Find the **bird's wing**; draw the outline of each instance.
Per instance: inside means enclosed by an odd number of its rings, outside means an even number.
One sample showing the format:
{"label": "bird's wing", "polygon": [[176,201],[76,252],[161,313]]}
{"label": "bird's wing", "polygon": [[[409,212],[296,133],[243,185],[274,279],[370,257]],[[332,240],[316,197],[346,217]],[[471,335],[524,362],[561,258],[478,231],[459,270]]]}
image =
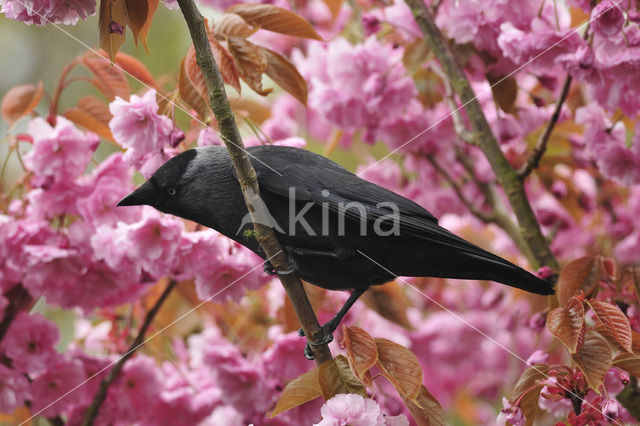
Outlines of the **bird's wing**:
{"label": "bird's wing", "polygon": [[296,191],[296,199],[302,201],[327,202],[332,207],[337,208],[337,203],[358,202],[373,212],[378,211],[382,214],[389,214],[389,210],[382,211],[375,207],[382,203],[393,203],[398,209],[400,214],[416,218],[417,220],[437,223],[437,219],[428,211],[414,202],[380,186],[362,179],[325,157],[301,149],[277,146],[263,146],[249,148],[251,154],[257,158],[252,160],[261,189],[286,197],[290,196],[290,188]]}
{"label": "bird's wing", "polygon": [[393,210],[378,203],[390,202],[396,206],[399,213],[399,226],[401,235],[408,235],[476,255],[493,258],[502,263],[502,259],[474,245],[439,226],[436,217],[414,202],[375,184],[362,179],[325,157],[308,151],[289,147],[263,146],[250,148],[250,154],[258,158],[252,160],[261,190],[289,198],[291,187],[295,192],[296,200],[313,202],[326,205],[331,211],[344,213],[345,217],[357,221],[361,220],[360,212],[353,208],[344,209],[346,204],[353,202],[359,203],[366,209],[366,221],[372,223],[382,217],[389,217]]}

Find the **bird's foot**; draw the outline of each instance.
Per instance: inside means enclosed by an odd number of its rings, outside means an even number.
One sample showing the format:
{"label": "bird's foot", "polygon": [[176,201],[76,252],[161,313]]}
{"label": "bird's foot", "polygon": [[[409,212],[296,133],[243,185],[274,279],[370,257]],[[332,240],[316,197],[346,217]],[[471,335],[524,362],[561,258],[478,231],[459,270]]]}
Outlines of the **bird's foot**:
{"label": "bird's foot", "polygon": [[[331,343],[333,340],[333,333],[337,327],[331,320],[329,322],[321,326],[321,334],[319,339],[315,341],[310,341],[308,338],[305,346],[304,353],[305,357],[310,360],[314,360],[314,355],[311,346],[319,346]],[[302,329],[299,329],[298,334],[299,336],[303,337],[306,335]]]}
{"label": "bird's foot", "polygon": [[279,275],[287,275],[295,273],[297,270],[297,266],[294,260],[289,256],[289,269],[285,270],[276,270],[270,262],[269,260],[263,261],[263,269],[265,273],[272,276]]}
{"label": "bird's foot", "polygon": [[277,275],[277,271],[275,269],[267,259],[263,264],[263,269],[265,273],[272,276]]}

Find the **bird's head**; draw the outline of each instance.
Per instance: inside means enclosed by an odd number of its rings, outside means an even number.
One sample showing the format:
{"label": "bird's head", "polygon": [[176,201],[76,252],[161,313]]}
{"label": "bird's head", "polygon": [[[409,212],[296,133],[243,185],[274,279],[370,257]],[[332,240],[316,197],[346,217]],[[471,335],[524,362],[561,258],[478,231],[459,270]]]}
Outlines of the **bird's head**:
{"label": "bird's head", "polygon": [[195,220],[194,215],[202,206],[212,189],[209,180],[207,170],[216,169],[215,161],[218,156],[217,150],[213,150],[214,147],[205,147],[186,151],[172,158],[160,167],[151,178],[121,200],[117,205],[124,206],[149,205],[160,211],[189,219]]}

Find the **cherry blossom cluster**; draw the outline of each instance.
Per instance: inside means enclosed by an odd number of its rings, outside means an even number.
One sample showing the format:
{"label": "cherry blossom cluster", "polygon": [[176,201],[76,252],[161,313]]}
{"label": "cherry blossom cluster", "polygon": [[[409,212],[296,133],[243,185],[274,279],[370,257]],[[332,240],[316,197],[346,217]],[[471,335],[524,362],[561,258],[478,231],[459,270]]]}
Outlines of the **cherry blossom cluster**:
{"label": "cherry blossom cluster", "polygon": [[[212,231],[144,207],[115,208],[116,203],[172,156],[189,146],[221,144],[216,132],[195,122],[183,130],[159,109],[156,91],[145,89],[127,99],[117,98],[110,103],[110,130],[119,148],[97,155],[98,135],[82,130],[62,116],[32,118],[18,142],[29,151],[21,158],[25,171],[21,196],[14,197],[0,213],[0,316],[18,310],[0,341],[0,411],[10,413],[25,405],[33,413],[79,425],[101,381],[128,346],[137,326],[122,319],[131,311],[145,310],[141,301],[165,279],[180,281],[180,294],[194,307],[205,301],[216,302],[196,323],[162,334],[133,356],[110,388],[98,416],[97,424],[233,424],[408,425],[412,416],[390,384],[374,378],[376,392],[367,398],[352,394],[311,402],[273,417],[268,417],[285,385],[314,366],[301,356],[305,344],[288,321],[283,288],[262,273],[261,260],[248,250]],[[634,2],[568,0],[564,2],[448,0],[430,3],[438,25],[451,41],[506,158],[516,170],[522,168],[551,116],[569,75],[570,94],[558,111],[558,121],[540,169],[525,180],[527,195],[553,251],[563,264],[584,255],[606,254],[624,267],[640,260],[640,130],[637,112],[640,107],[640,12]],[[272,116],[261,124],[262,136],[246,134],[246,145],[268,142],[300,147],[333,139],[337,151],[358,161],[354,170],[362,177],[411,198],[439,217],[441,225],[523,265],[527,260],[507,231],[477,214],[508,205],[498,185],[493,170],[473,141],[463,141],[459,131],[469,120],[453,98],[439,63],[420,44],[421,33],[405,3],[357,2],[358,11],[346,4],[333,15],[324,1],[297,1],[295,11],[306,17],[328,41],[303,42],[273,33],[257,33],[255,38],[290,57],[310,86],[307,108],[286,94],[267,98]],[[527,424],[521,401],[505,399],[528,364],[568,364],[551,345],[543,306],[496,284],[415,279],[397,281],[385,310],[358,302],[343,321],[411,348],[423,368],[425,384],[449,414],[464,406],[473,407],[468,424]],[[590,390],[580,369],[557,367],[543,377],[538,406],[547,421],[573,425],[634,421],[616,398],[631,379],[622,369],[610,368],[600,393]],[[27,24],[74,23],[95,13],[96,1],[29,1],[0,0],[0,13]],[[623,308],[633,331],[640,331],[640,302],[632,287],[601,281],[597,298]],[[61,342],[62,329],[44,309],[30,310],[38,300],[74,313],[72,342]],[[321,293],[315,300],[320,322],[328,321],[347,295]],[[503,78],[516,86],[510,102],[499,101],[507,95],[495,84]],[[200,1],[221,11],[233,2]],[[339,330],[331,350],[341,354]],[[291,9],[289,2],[277,1],[278,6]],[[556,271],[541,267],[544,277]]]}

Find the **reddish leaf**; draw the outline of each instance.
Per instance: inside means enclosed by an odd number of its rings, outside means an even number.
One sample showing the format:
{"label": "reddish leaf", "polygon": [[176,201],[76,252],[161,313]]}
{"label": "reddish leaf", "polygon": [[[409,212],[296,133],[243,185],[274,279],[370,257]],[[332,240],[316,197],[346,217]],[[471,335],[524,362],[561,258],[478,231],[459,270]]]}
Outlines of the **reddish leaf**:
{"label": "reddish leaf", "polygon": [[598,259],[601,265],[601,269],[613,280],[616,280],[619,274],[618,267],[614,259],[606,257],[599,256]]}
{"label": "reddish leaf", "polygon": [[112,116],[105,102],[93,96],[86,96],[79,100],[77,106],[65,111],[63,115],[71,121],[92,131],[101,137],[115,143],[115,140],[109,128],[109,122]]}
{"label": "reddish leaf", "polygon": [[325,3],[331,12],[334,21],[340,11],[344,2],[344,0],[324,0]]}
{"label": "reddish leaf", "polygon": [[148,30],[149,32],[153,17],[158,7],[159,0],[125,0],[127,16],[127,22],[133,34],[136,45],[137,45],[139,39],[141,40],[146,52],[149,53],[147,42]]}
{"label": "reddish leaf", "polygon": [[[249,117],[254,123],[261,124],[266,120],[271,117],[271,110],[262,102],[262,98],[257,98],[254,100],[245,98],[231,98],[229,101],[234,112]],[[297,325],[295,329],[299,329],[300,325]]]}
{"label": "reddish leaf", "polygon": [[[208,103],[197,86],[189,77],[185,69],[186,58],[181,61],[178,79],[178,89],[181,99],[192,109],[196,111],[200,118],[203,122],[209,114],[209,108]],[[202,79],[202,73],[198,74]]]}
{"label": "reddish leaf", "polygon": [[556,292],[560,306],[564,306],[569,300],[581,290],[583,291],[585,297],[589,297],[595,290],[599,281],[601,271],[599,262],[597,262],[595,257],[587,256],[573,261],[566,265],[561,271],[556,288]]}
{"label": "reddish leaf", "polygon": [[514,77],[510,77],[504,78],[504,76],[493,77],[487,74],[487,78],[490,84],[495,103],[504,111],[508,113],[515,113],[515,102],[518,91],[517,83]]}
{"label": "reddish leaf", "polygon": [[237,63],[240,75],[245,82],[255,91],[261,95],[265,96],[273,90],[271,89],[262,89],[262,75],[267,68],[267,59],[265,54],[260,47],[240,37],[229,37],[228,42],[229,50],[235,59]]}
{"label": "reddish leaf", "polygon": [[640,378],[640,356],[632,354],[620,353],[613,361],[613,366],[621,369],[636,377]]}
{"label": "reddish leaf", "polygon": [[376,362],[378,354],[375,340],[367,333],[363,329],[353,326],[351,327],[344,327],[343,336],[343,343],[347,351],[348,360],[352,370],[355,371],[357,377],[363,380],[364,375]]}
{"label": "reddish leaf", "polygon": [[407,317],[407,310],[409,303],[406,294],[401,286],[396,280],[379,286],[373,286],[364,294],[362,299],[368,307],[372,309],[384,318],[408,329],[412,329],[412,325]]}
{"label": "reddish leaf", "polygon": [[37,86],[29,84],[12,87],[4,96],[0,105],[0,109],[2,116],[10,127],[24,116],[32,112],[38,104],[41,99],[44,90],[41,80]]}
{"label": "reddish leaf", "polygon": [[84,127],[97,134],[101,137],[115,143],[114,138],[109,128],[92,116],[78,107],[77,106],[71,108],[63,113],[63,116],[78,125]]}
{"label": "reddish leaf", "polygon": [[588,331],[585,336],[585,340],[583,345],[579,352],[570,356],[583,373],[589,385],[594,391],[598,392],[598,388],[602,385],[606,373],[610,367],[612,362],[612,351],[605,338],[595,331]]}
{"label": "reddish leaf", "polygon": [[289,382],[285,387],[280,396],[273,411],[269,415],[270,419],[280,413],[291,409],[322,396],[319,381],[319,369],[316,368],[306,373],[305,373]]}
{"label": "reddish leaf", "polygon": [[267,4],[237,4],[225,10],[228,13],[234,13],[240,16],[251,25],[271,31],[296,37],[307,38],[318,40],[323,40],[322,38],[304,18],[288,10],[275,6]]}
{"label": "reddish leaf", "polygon": [[246,38],[257,32],[257,28],[251,26],[243,19],[239,15],[231,13],[224,13],[215,25],[215,35],[224,35],[226,38],[232,36]]}
{"label": "reddish leaf", "polygon": [[531,426],[540,412],[540,408],[538,404],[539,397],[543,386],[539,381],[546,378],[549,370],[549,366],[545,364],[535,364],[527,368],[523,373],[516,384],[511,396],[510,403],[514,404],[518,401],[525,417],[527,426]]}
{"label": "reddish leaf", "polygon": [[82,61],[85,66],[93,73],[95,77],[92,81],[97,88],[111,101],[117,96],[128,100],[130,90],[124,73],[118,68],[112,65],[106,57],[90,53],[83,56]]}
{"label": "reddish leaf", "polygon": [[125,38],[127,19],[125,0],[101,0],[99,12],[99,35],[100,47],[107,52],[112,62],[124,42]]}
{"label": "reddish leaf", "polygon": [[585,334],[584,308],[582,302],[574,296],[565,307],[560,307],[552,310],[547,317],[547,325],[551,333],[555,336],[566,346],[570,353],[575,353],[579,350],[583,343]]}
{"label": "reddish leaf", "polygon": [[376,338],[375,341],[377,346],[378,356],[377,364],[382,371],[382,374],[391,382],[401,395],[405,395],[409,399],[415,400],[419,393],[422,385],[423,373],[415,354],[408,349],[396,343],[384,338]]}
{"label": "reddish leaf", "polygon": [[[210,43],[215,61],[221,73],[224,82],[235,88],[239,94],[241,89],[239,78],[239,73],[233,57],[217,40],[211,38]],[[208,98],[208,92],[205,81],[196,59],[195,49],[192,44],[189,49],[185,58],[185,70],[190,79],[195,85],[204,97]]]}
{"label": "reddish leaf", "polygon": [[406,405],[416,422],[420,426],[442,426],[446,425],[446,418],[443,409],[439,403],[428,391],[424,386],[421,386],[419,393],[414,402],[401,394]]}
{"label": "reddish leaf", "polygon": [[632,330],[632,346],[633,352],[640,355],[640,333],[639,333],[634,330]]}
{"label": "reddish leaf", "polygon": [[608,334],[623,348],[628,352],[633,352],[632,345],[632,336],[631,329],[628,318],[624,314],[618,307],[611,304],[594,299],[591,299],[587,302],[594,311],[598,319],[606,329]]}
{"label": "reddish leaf", "polygon": [[336,395],[342,393],[354,393],[366,397],[366,390],[362,383],[353,373],[350,368],[347,358],[342,355],[338,355],[337,357],[322,364],[319,368],[319,382],[323,398],[327,400]]}
{"label": "reddish leaf", "polygon": [[294,65],[281,55],[266,48],[261,48],[267,60],[267,66],[264,72],[276,83],[300,102],[306,106],[308,90],[306,80],[300,74]]}
{"label": "reddish leaf", "polygon": [[115,62],[124,72],[145,85],[157,88],[155,80],[146,66],[141,61],[134,57],[120,51],[115,58]]}

